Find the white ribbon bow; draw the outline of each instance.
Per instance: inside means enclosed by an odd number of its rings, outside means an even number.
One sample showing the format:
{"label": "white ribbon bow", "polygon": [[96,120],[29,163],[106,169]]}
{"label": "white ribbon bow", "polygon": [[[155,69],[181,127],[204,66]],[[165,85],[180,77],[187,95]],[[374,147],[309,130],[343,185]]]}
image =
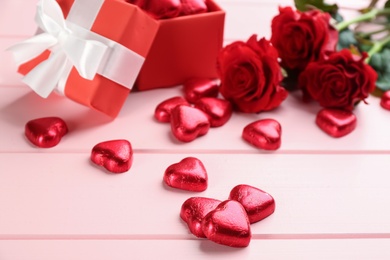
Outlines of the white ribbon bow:
{"label": "white ribbon bow", "polygon": [[46,50],[50,50],[51,54],[49,58],[39,64],[21,80],[28,85],[38,94],[43,97],[47,97],[56,87],[61,82],[65,82],[71,69],[74,65],[81,77],[91,80],[94,78],[102,62],[108,46],[98,41],[92,40],[87,40],[79,37],[67,26],[67,22],[64,18],[61,8],[55,0],[41,0],[38,4],[37,8],[36,21],[43,33],[26,40],[9,48],[13,53],[18,66],[36,57]]}

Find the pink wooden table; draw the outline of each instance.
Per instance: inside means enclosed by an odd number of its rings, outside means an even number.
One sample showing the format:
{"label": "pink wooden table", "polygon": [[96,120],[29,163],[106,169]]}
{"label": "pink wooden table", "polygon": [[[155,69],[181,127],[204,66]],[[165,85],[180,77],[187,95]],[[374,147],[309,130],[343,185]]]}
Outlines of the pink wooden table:
{"label": "pink wooden table", "polygon": [[[207,135],[187,144],[174,142],[167,125],[158,123],[152,118],[155,106],[164,99],[181,94],[180,87],[131,94],[118,118],[114,120],[53,94],[46,101],[40,98],[21,82],[9,53],[2,51],[9,46],[33,34],[36,28],[33,22],[36,0],[0,0],[0,7],[0,162],[0,260],[93,259],[260,259],[390,259],[390,112],[379,107],[379,99],[372,97],[368,99],[369,105],[360,105],[355,112],[358,118],[358,127],[351,135],[335,140],[318,129],[314,122],[319,107],[300,103],[299,97],[292,95],[275,111],[253,115],[235,113],[227,125],[210,131]],[[179,217],[180,207],[188,197],[199,196],[226,199],[231,188],[239,184],[249,184],[269,192],[276,200],[276,211],[272,216],[252,226],[253,239],[247,248],[239,249],[222,246],[193,236]],[[227,12],[225,42],[247,39],[252,33],[269,37],[271,19],[277,12],[277,4],[291,5],[292,1],[284,0],[277,3],[271,0],[216,0]],[[162,182],[163,171],[170,165],[188,156],[195,156],[202,160],[209,173],[209,187],[205,192],[197,193],[178,191],[166,188]],[[133,166],[129,172],[119,175],[109,175],[89,162],[90,149],[98,142],[119,138],[131,140],[135,152]],[[70,132],[57,147],[43,150],[33,147],[26,140],[23,133],[27,120],[46,116],[59,116],[67,122]],[[241,132],[244,126],[254,120],[271,117],[279,121],[283,128],[282,149],[272,153],[260,152],[242,141]],[[353,2],[354,7],[366,6],[367,0]]]}

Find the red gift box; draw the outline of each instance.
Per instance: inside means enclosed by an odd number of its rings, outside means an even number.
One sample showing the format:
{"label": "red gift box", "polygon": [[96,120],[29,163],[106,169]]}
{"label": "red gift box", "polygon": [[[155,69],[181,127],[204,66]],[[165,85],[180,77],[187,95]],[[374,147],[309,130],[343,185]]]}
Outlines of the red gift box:
{"label": "red gift box", "polygon": [[178,17],[169,19],[159,20],[159,29],[136,82],[137,89],[142,90],[179,85],[192,78],[216,78],[216,60],[218,53],[223,45],[223,37],[225,13],[214,1],[206,0],[208,12],[199,14]]}
{"label": "red gift box", "polygon": [[[158,30],[159,24],[143,11],[137,7],[128,3],[124,0],[105,0],[102,4],[93,22],[88,30],[114,41],[133,51],[143,57],[146,57]],[[73,67],[70,72],[65,83],[64,94],[69,98],[81,104],[91,107],[108,115],[114,117],[118,114],[130,91],[130,89],[103,76],[97,73],[92,80],[86,79],[79,75],[79,72]],[[18,70],[21,74],[25,75],[50,56],[51,51],[45,51],[40,55],[33,59],[21,65]],[[75,2],[81,0],[59,0],[57,1],[61,8],[65,17],[71,12]],[[129,74],[133,74],[137,75],[139,71],[131,72],[132,68],[122,68]],[[82,16],[82,12],[78,11],[73,13],[73,17]],[[83,4],[95,4],[99,1],[84,1]]]}
{"label": "red gift box", "polygon": [[[41,0],[37,10],[38,17],[37,22],[41,29],[35,39],[43,34],[46,41],[52,41],[54,36],[57,45],[45,49],[20,63],[19,72],[26,76],[23,81],[40,95],[46,97],[55,87],[53,83],[58,83],[58,90],[70,99],[114,117],[118,114],[130,91],[135,81],[139,90],[178,85],[191,78],[217,78],[215,65],[217,55],[223,45],[224,13],[219,6],[210,0],[206,0],[208,12],[162,20],[156,20],[138,7],[129,3],[125,0],[57,0],[58,6],[54,0]],[[44,3],[52,9],[58,9],[62,20],[66,17],[65,27],[60,29],[60,33],[50,31],[45,26],[49,19],[59,20],[55,16],[48,19],[42,16]],[[101,48],[101,42],[109,51],[104,50],[98,62],[91,62],[97,60],[93,55],[89,55],[90,60],[84,58],[88,55],[80,54],[79,49],[89,49],[81,46],[92,45],[98,45],[97,49]],[[73,54],[69,55],[66,51],[67,39],[72,37],[72,33],[86,42],[79,45],[73,43]],[[58,63],[53,62],[54,58],[64,53],[68,56],[63,61],[66,65],[65,72],[57,72],[56,67],[62,68],[62,61]],[[50,74],[62,74],[55,81]],[[20,52],[24,52],[24,43],[18,46]],[[49,61],[55,65],[54,69],[47,65]],[[97,63],[96,70],[89,70]],[[122,52],[114,52],[119,46]],[[53,10],[49,10],[48,15],[53,15]],[[40,90],[40,85],[44,85],[44,90]],[[115,48],[111,46],[111,42],[115,44]],[[34,80],[24,80],[29,77]],[[66,30],[70,27],[71,33]],[[66,41],[62,40],[65,34]],[[72,57],[75,53],[77,58]],[[62,26],[60,21],[56,22]]]}

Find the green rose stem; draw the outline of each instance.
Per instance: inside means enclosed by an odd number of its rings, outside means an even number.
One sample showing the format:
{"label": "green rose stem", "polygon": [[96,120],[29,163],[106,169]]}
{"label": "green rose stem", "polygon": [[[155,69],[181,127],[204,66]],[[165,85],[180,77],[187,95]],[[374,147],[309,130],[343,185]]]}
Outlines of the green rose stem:
{"label": "green rose stem", "polygon": [[339,31],[341,31],[345,29],[350,25],[361,22],[371,20],[378,16],[383,15],[390,15],[390,8],[385,8],[383,9],[373,9],[353,19],[347,21],[343,21],[335,25],[335,28]]}
{"label": "green rose stem", "polygon": [[390,35],[388,35],[388,36],[378,41],[374,42],[374,43],[370,50],[367,52],[368,56],[366,60],[365,59],[366,63],[369,63],[371,57],[376,53],[380,52],[384,46],[390,43]]}

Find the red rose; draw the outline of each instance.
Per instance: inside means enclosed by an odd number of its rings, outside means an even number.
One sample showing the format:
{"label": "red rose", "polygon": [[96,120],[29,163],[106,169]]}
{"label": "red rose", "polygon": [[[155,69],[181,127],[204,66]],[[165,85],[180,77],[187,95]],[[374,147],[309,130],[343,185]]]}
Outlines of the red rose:
{"label": "red rose", "polygon": [[375,84],[377,77],[376,72],[368,65],[364,61],[367,56],[366,54],[358,58],[352,54],[348,49],[341,50],[343,51],[330,53],[328,57],[315,62],[310,63],[302,73],[299,78],[299,87],[314,100],[318,101],[321,106],[329,108],[339,108],[348,110],[352,110],[357,102],[365,99],[375,88]]}
{"label": "red rose", "polygon": [[221,81],[220,91],[224,98],[230,101],[237,110],[248,113],[266,111],[277,107],[287,97],[288,93],[280,84],[282,78],[281,69],[278,63],[278,54],[276,50],[268,41],[263,38],[257,42],[257,36],[253,35],[246,43],[241,41],[235,42],[225,47],[220,53],[217,61],[218,67],[218,71]]}
{"label": "red rose", "polygon": [[330,24],[330,14],[316,10],[304,12],[295,11],[290,7],[286,7],[284,8],[279,8],[280,14],[274,17],[272,21],[272,34],[271,41],[275,48],[278,50],[281,60],[282,67],[288,70],[301,71],[306,67],[309,62],[318,60],[325,51],[335,51],[338,40],[338,32]]}

